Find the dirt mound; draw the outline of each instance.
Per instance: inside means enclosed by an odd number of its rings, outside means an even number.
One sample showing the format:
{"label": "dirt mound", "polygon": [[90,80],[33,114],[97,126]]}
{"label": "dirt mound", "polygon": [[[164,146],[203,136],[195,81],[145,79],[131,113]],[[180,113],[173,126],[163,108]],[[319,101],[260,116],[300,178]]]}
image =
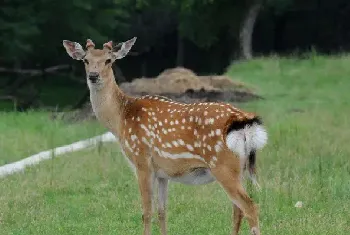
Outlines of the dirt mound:
{"label": "dirt mound", "polygon": [[202,82],[207,84],[208,85],[220,90],[244,90],[248,92],[254,93],[254,91],[245,84],[243,82],[237,81],[233,81],[229,76],[223,75],[217,75],[219,76],[213,75],[215,76],[199,76]]}
{"label": "dirt mound", "polygon": [[183,68],[175,68],[173,69],[168,69],[164,71],[155,78],[139,78],[134,80],[130,83],[123,83],[120,85],[121,89],[125,91],[133,94],[142,93],[152,94],[169,93],[183,93],[190,89],[197,91],[197,90],[204,89],[209,91],[218,90],[208,83],[202,81],[197,75],[190,70]]}
{"label": "dirt mound", "polygon": [[[262,98],[254,93],[252,89],[242,82],[234,81],[229,76],[197,76],[193,71],[179,67],[177,68],[169,69],[165,70],[155,78],[138,78],[129,83],[127,82],[120,84],[120,88],[127,94],[133,96],[138,97],[149,94],[155,94],[165,96],[176,101],[187,103],[202,102],[217,102],[221,101],[228,102],[242,102]],[[82,109],[62,114],[64,120],[73,121],[71,122],[86,120],[90,120],[95,118],[90,104],[86,104]]]}
{"label": "dirt mound", "polygon": [[[233,81],[230,77],[222,75],[218,76],[198,76],[192,71],[188,69],[180,67],[176,67],[178,68],[166,69],[155,78],[139,78],[129,83],[122,83],[120,86],[123,91],[131,95],[140,96],[147,94],[153,94],[164,95],[177,100],[183,95],[189,91],[192,94],[202,94],[199,96],[204,97],[207,95],[209,99],[214,99],[211,101],[222,101],[231,102],[237,101],[237,94],[251,94],[252,98],[256,97],[254,91],[245,84],[238,81]],[[223,94],[214,96],[218,99],[210,98],[214,94]],[[236,95],[232,94],[228,95],[224,93],[237,93]]]}

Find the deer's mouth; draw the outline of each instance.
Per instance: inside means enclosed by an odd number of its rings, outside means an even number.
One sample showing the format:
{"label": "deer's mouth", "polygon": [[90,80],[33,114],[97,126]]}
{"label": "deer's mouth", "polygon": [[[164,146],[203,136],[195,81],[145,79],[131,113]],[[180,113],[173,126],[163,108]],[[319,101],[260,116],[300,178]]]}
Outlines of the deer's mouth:
{"label": "deer's mouth", "polygon": [[88,76],[88,80],[89,79],[91,83],[96,83],[99,79],[100,78],[99,73],[95,72],[90,72]]}
{"label": "deer's mouth", "polygon": [[89,81],[94,84],[98,82],[99,78],[100,77],[89,77]]}

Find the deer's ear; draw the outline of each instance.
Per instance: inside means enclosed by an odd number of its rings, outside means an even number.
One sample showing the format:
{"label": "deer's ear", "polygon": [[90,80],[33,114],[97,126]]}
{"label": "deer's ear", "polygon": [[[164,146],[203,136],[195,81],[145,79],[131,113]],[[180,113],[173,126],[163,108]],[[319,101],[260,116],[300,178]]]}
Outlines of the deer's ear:
{"label": "deer's ear", "polygon": [[63,45],[65,48],[68,54],[74,59],[78,60],[82,60],[84,57],[86,53],[80,44],[76,42],[74,42],[67,40],[63,40]]}
{"label": "deer's ear", "polygon": [[120,46],[121,46],[119,50],[113,52],[114,58],[115,59],[121,59],[125,57],[128,53],[134,44],[137,38],[135,37],[127,41],[117,45]]}

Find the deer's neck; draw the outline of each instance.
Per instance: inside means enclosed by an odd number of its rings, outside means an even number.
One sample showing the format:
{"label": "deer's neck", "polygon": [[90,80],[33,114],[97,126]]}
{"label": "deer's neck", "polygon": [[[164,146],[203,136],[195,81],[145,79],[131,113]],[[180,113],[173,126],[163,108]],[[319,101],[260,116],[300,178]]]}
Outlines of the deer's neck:
{"label": "deer's neck", "polygon": [[102,87],[98,88],[90,87],[90,99],[93,110],[98,120],[108,129],[115,134],[119,135],[121,130],[122,125],[124,118],[124,112],[128,97],[120,90],[116,83],[113,75],[110,75],[109,79],[104,79],[105,82]]}

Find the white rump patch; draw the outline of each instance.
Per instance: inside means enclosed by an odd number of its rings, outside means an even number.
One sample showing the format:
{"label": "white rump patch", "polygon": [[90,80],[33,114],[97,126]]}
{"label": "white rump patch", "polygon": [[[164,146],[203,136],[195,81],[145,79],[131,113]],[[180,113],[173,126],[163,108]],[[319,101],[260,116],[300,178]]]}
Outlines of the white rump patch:
{"label": "white rump patch", "polygon": [[239,158],[246,158],[252,150],[256,150],[261,149],[266,145],[267,141],[267,133],[263,126],[262,126],[258,124],[254,124],[252,125],[247,125],[244,129],[238,130],[234,130],[228,133],[227,137],[226,138],[226,143],[229,149],[236,153],[241,157]]}

